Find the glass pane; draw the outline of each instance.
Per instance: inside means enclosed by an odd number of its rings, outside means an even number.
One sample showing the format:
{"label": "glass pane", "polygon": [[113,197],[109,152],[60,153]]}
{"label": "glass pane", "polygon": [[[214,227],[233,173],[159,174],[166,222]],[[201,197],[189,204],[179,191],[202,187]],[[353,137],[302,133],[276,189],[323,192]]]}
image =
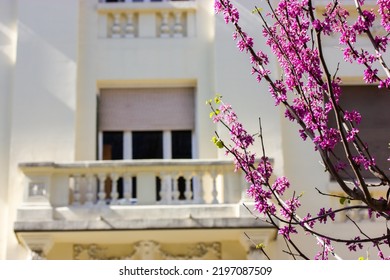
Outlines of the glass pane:
{"label": "glass pane", "polygon": [[[143,131],[141,132],[132,132],[132,143],[133,159],[163,159],[163,131]],[[160,178],[156,177],[156,199],[158,202],[161,198],[159,194],[161,188],[161,182]],[[133,185],[136,187],[137,182],[135,181]]]}
{"label": "glass pane", "polygon": [[[192,159],[192,131],[187,130],[185,131],[171,131],[172,155],[172,159]],[[186,184],[184,176],[178,179],[178,188],[180,193],[179,200],[185,199]],[[193,190],[193,180],[191,180],[191,184],[190,186],[192,192]],[[186,198],[191,200],[192,198]]]}
{"label": "glass pane", "polygon": [[186,131],[172,131],[171,136],[172,134],[172,158],[175,159],[191,159],[192,157],[192,131]]}
{"label": "glass pane", "polygon": [[[123,160],[123,132],[119,131],[111,132],[103,132],[103,160]],[[110,178],[108,178],[105,183],[105,190],[108,199],[110,199],[110,195],[112,188],[112,182]],[[123,198],[123,181],[120,177],[117,184],[118,188],[119,198]]]}
{"label": "glass pane", "polygon": [[123,132],[103,132],[103,160],[116,160],[123,159]]}
{"label": "glass pane", "polygon": [[133,159],[163,159],[163,139],[162,135],[163,135],[162,131],[145,131],[141,132],[132,132],[132,143]]}

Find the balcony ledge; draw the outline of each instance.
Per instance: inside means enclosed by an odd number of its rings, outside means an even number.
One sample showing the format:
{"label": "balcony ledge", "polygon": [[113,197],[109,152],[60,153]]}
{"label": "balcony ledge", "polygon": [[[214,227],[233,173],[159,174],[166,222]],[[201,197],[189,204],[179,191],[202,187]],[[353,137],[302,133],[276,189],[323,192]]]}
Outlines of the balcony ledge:
{"label": "balcony ledge", "polygon": [[197,166],[203,169],[207,169],[209,166],[214,165],[234,169],[233,160],[214,160],[192,159],[170,159],[168,160],[152,159],[150,160],[127,160],[87,161],[63,163],[47,162],[27,162],[19,164],[19,168],[24,172],[29,172],[36,173],[49,171],[61,173],[65,171],[69,172],[73,169],[87,168],[92,169],[116,168],[119,169],[131,167],[140,167],[143,169],[152,169],[157,166],[166,167],[171,167],[178,166],[182,167],[191,166]]}
{"label": "balcony ledge", "polygon": [[158,230],[203,229],[226,229],[249,228],[270,228],[269,224],[263,222],[255,219],[253,217],[245,218],[238,217],[240,218],[208,218],[168,219],[157,219],[149,220],[145,219],[129,220],[116,219],[108,220],[84,221],[45,221],[33,222],[29,221],[23,222],[15,222],[14,227],[14,232],[35,232],[58,231],[91,231],[114,230]]}

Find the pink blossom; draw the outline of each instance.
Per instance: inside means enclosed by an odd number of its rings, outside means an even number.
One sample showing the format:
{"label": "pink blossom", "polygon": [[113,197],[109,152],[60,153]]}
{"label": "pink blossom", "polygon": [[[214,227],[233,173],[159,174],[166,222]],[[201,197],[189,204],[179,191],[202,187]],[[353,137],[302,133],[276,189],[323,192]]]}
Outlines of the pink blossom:
{"label": "pink blossom", "polygon": [[344,115],[344,119],[351,122],[355,122],[356,124],[360,124],[361,120],[361,114],[358,112],[354,110],[350,112],[349,111],[345,111]]}
{"label": "pink blossom", "polygon": [[277,194],[282,195],[283,195],[287,188],[288,189],[290,185],[290,184],[287,178],[283,176],[277,178],[272,186],[273,190],[276,191]]}
{"label": "pink blossom", "polygon": [[347,132],[346,139],[349,142],[353,142],[355,139],[355,135],[358,134],[359,130],[355,128],[352,128],[351,130]]}
{"label": "pink blossom", "polygon": [[291,226],[284,226],[282,227],[278,230],[278,234],[282,235],[287,239],[289,240],[290,238],[290,234],[296,234],[298,233],[295,227]]}

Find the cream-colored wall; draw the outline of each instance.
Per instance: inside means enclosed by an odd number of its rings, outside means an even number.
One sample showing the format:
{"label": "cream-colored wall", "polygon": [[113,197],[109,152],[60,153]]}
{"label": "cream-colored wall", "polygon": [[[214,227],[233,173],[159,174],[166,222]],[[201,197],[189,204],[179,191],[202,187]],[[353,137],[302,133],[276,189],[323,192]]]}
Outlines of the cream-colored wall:
{"label": "cream-colored wall", "polygon": [[[215,76],[216,92],[223,96],[224,102],[232,104],[233,108],[237,113],[239,119],[244,125],[248,132],[252,134],[259,132],[259,118],[261,118],[263,132],[267,155],[274,160],[275,170],[278,175],[283,174],[284,159],[282,153],[281,122],[279,113],[272,98],[268,92],[268,86],[265,82],[259,83],[256,81],[256,77],[251,75],[251,68],[249,55],[246,53],[240,53],[236,46],[236,42],[232,40],[233,29],[231,25],[226,25],[222,15],[217,15],[215,21],[216,21],[215,60]],[[251,0],[249,1],[235,1],[240,12],[240,23],[245,27],[245,31],[249,35],[255,38],[255,49],[264,49],[264,39],[261,35],[259,28],[259,18],[251,12],[254,6],[258,5],[258,1]],[[228,140],[228,133],[224,127],[219,126],[217,130],[221,137]],[[259,158],[262,156],[260,143],[257,140],[254,149]],[[224,152],[220,149],[219,156],[224,157]],[[276,70],[275,66],[271,64],[271,70]],[[273,75],[277,76],[277,72],[274,71]]]}
{"label": "cream-colored wall", "polygon": [[7,259],[24,258],[25,251],[20,249],[13,232],[13,223],[16,217],[16,209],[22,202],[23,187],[21,174],[17,167],[20,162],[33,161],[70,161],[74,160],[76,94],[78,43],[78,0],[56,1],[47,0],[37,1],[22,0],[17,2],[18,14],[17,28],[18,32],[17,49],[17,57],[14,69],[13,92],[11,110],[11,131],[9,185],[8,201],[9,205],[8,236],[8,250]]}
{"label": "cream-colored wall", "polygon": [[10,143],[10,119],[13,71],[13,67],[15,62],[16,50],[15,46],[16,42],[16,2],[11,0],[0,1],[0,230],[0,259],[4,259],[6,255],[6,246],[7,240],[6,229],[8,228],[7,224],[8,204],[7,200],[8,192],[9,151]]}

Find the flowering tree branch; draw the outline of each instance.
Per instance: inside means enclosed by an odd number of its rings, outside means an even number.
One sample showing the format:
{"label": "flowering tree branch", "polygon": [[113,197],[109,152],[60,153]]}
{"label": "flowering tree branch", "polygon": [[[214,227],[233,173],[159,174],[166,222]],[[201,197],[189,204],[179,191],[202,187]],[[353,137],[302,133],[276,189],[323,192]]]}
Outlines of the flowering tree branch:
{"label": "flowering tree branch", "polygon": [[[315,258],[327,259],[330,254],[337,258],[330,241],[344,243],[351,250],[362,247],[362,243],[371,242],[377,250],[380,257],[384,259],[380,246],[389,242],[389,233],[376,237],[369,237],[360,230],[361,235],[350,239],[342,239],[323,234],[314,228],[317,223],[326,223],[329,219],[334,221],[336,214],[353,209],[366,209],[370,215],[390,219],[390,199],[388,194],[386,198],[372,196],[370,188],[375,186],[367,181],[361,170],[367,170],[379,180],[375,185],[390,188],[390,179],[376,163],[367,146],[360,136],[358,126],[361,120],[360,112],[344,110],[339,101],[342,94],[341,79],[329,70],[322,44],[323,38],[332,34],[339,34],[345,60],[358,63],[364,66],[364,80],[368,83],[379,83],[380,88],[390,88],[390,71],[382,55],[386,50],[388,35],[375,38],[370,30],[376,17],[374,11],[363,10],[364,0],[354,0],[359,16],[353,24],[348,23],[349,14],[337,0],[329,2],[321,18],[317,18],[312,0],[281,0],[274,6],[266,0],[269,11],[265,16],[260,8],[255,7],[254,11],[260,18],[266,43],[271,49],[283,72],[281,79],[273,79],[268,68],[269,58],[263,51],[254,49],[254,40],[243,29],[239,22],[239,13],[230,0],[215,0],[215,12],[223,14],[225,22],[234,26],[233,36],[239,50],[249,55],[253,74],[259,82],[264,81],[269,85],[269,92],[274,99],[276,105],[285,106],[285,117],[299,124],[300,128],[299,132],[303,140],[310,139],[319,153],[326,169],[335,180],[345,194],[339,201],[352,200],[361,201],[364,205],[343,207],[336,210],[321,208],[316,215],[307,214],[303,219],[297,213],[301,205],[300,196],[294,192],[291,198],[285,198],[285,191],[291,187],[287,177],[278,177],[271,183],[273,171],[271,163],[265,152],[261,123],[259,135],[262,149],[262,156],[258,161],[250,149],[255,140],[244,128],[230,105],[223,103],[220,96],[209,102],[214,122],[223,124],[230,134],[231,143],[227,144],[218,135],[212,139],[218,147],[225,149],[227,154],[233,155],[236,168],[244,171],[246,180],[250,185],[247,194],[255,200],[255,208],[267,221],[277,228],[278,232],[285,240],[288,248],[287,252],[291,257],[309,258],[297,245],[292,237],[300,229],[316,237],[321,248]],[[390,33],[390,1],[378,0],[377,4],[383,28]],[[365,50],[358,51],[355,46],[357,36],[362,34],[367,35],[376,53],[372,54]],[[336,145],[342,145],[344,154],[341,158],[335,151]],[[380,78],[379,70],[373,66],[378,62],[386,78]],[[332,126],[330,122],[331,117],[335,119],[336,125]]]}

